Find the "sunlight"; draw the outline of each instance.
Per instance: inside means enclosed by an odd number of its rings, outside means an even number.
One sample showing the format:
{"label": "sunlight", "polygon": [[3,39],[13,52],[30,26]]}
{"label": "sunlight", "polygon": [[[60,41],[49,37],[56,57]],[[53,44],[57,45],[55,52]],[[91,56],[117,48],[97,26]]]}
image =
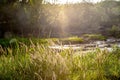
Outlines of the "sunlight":
{"label": "sunlight", "polygon": [[61,4],[72,3],[77,3],[81,0],[59,0],[60,5]]}
{"label": "sunlight", "polygon": [[[45,2],[58,4],[65,4],[74,3],[72,4],[82,2],[83,0],[45,0]],[[95,3],[102,1],[100,0],[84,0],[86,1],[92,2]]]}

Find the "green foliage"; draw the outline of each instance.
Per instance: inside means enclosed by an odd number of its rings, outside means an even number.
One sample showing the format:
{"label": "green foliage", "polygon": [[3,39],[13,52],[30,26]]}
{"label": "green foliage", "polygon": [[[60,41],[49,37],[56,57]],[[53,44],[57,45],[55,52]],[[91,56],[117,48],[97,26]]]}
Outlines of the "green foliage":
{"label": "green foliage", "polygon": [[76,44],[84,42],[85,41],[81,38],[79,37],[70,37],[66,38],[60,39],[61,43],[66,44]]}
{"label": "green foliage", "polygon": [[17,50],[16,48],[16,55],[12,55],[15,51],[12,50],[14,49],[9,49],[9,52],[7,56],[4,56],[4,55],[0,57],[0,79],[4,80],[8,79],[9,80],[14,80],[12,79],[19,80],[41,80],[39,79],[48,80],[56,79],[59,80],[65,80],[69,79],[68,76],[68,72],[69,72],[67,68],[67,65],[65,61],[66,61],[61,55],[57,54],[54,53],[54,51],[39,45],[35,46],[33,43],[30,48],[30,46],[28,47],[24,46],[20,47],[19,46]]}
{"label": "green foliage", "polygon": [[84,40],[82,38],[78,37],[70,37],[66,38],[49,38],[45,40],[47,40],[49,44],[78,44],[84,42]]}
{"label": "green foliage", "polygon": [[88,39],[86,40],[105,40],[106,38],[107,37],[100,35],[102,34],[84,34],[83,37],[86,38]]}
{"label": "green foliage", "polygon": [[[120,76],[120,57],[117,56],[119,55],[115,55],[120,53],[120,51],[119,49],[114,47],[114,48],[113,52],[109,52],[106,50],[101,51],[100,49],[96,49],[96,51],[87,53],[88,54],[83,54],[80,50],[79,54],[77,54],[72,50],[67,50],[61,51],[59,52],[49,48],[47,46],[37,45],[32,44],[32,45],[29,46],[23,45],[20,46],[14,50],[14,49],[7,48],[7,51],[0,51],[0,53],[4,53],[4,54],[0,56],[0,79],[3,80],[119,80]],[[8,53],[6,56],[5,53]]]}
{"label": "green foliage", "polygon": [[[46,4],[42,4],[42,1],[44,0],[22,0],[21,2],[18,0],[1,0],[0,3],[0,14],[1,12],[0,19],[0,29],[2,32],[2,37],[4,34],[4,32],[8,31],[12,32],[17,35],[22,36],[20,35],[26,36],[29,34],[31,34],[35,36],[43,37],[47,37],[50,33],[53,37],[57,35],[58,38],[62,33],[63,32],[65,32],[71,35],[76,34],[79,36],[82,33],[86,33],[93,32],[93,33],[97,31],[99,32],[99,30],[98,30],[100,26],[104,28],[101,29],[107,30],[105,29],[112,26],[110,25],[119,25],[120,19],[120,5],[120,1],[103,1],[99,3],[95,4],[87,2],[87,3],[70,4],[64,5]],[[56,2],[58,0],[54,1]],[[106,26],[107,24],[107,28]]]}
{"label": "green foliage", "polygon": [[29,46],[31,43],[32,43],[36,45],[37,44],[47,44],[48,43],[47,39],[43,39],[31,38],[32,39],[24,38],[10,38],[8,39],[0,39],[0,45],[3,47],[15,47],[15,46],[20,44],[21,43],[22,43]]}
{"label": "green foliage", "polygon": [[0,39],[0,45],[6,47],[8,47],[9,43],[9,39],[4,40],[6,39]]}
{"label": "green foliage", "polygon": [[120,38],[120,30],[119,26],[113,25],[111,29],[109,31],[110,35],[116,38]]}

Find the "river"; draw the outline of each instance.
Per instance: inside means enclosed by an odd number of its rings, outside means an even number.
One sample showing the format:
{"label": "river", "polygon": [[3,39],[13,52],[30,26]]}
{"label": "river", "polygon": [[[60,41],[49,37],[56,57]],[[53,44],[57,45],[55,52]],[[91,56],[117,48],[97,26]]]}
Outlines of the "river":
{"label": "river", "polygon": [[102,49],[100,50],[105,50],[105,49],[109,51],[110,51],[114,50],[112,48],[113,46],[117,46],[120,47],[120,40],[116,39],[108,39],[105,41],[94,41],[89,43],[83,44],[77,44],[63,45],[56,45],[58,44],[49,46],[49,48],[56,50],[62,50],[71,49],[75,51],[92,51],[96,49],[97,48]]}

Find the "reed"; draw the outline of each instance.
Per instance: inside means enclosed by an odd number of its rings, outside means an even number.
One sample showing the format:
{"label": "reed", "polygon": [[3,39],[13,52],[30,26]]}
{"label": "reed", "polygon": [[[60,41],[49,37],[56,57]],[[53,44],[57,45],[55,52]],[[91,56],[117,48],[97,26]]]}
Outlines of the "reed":
{"label": "reed", "polygon": [[39,44],[35,45],[31,43],[31,45],[27,46],[28,45],[22,44],[20,45],[15,48],[9,48],[3,49],[1,46],[0,51],[0,55],[1,53],[0,60],[0,80],[118,80],[120,77],[120,58],[119,53],[120,55],[120,49],[118,48],[112,48],[114,49],[113,52],[110,52],[106,50],[102,51],[99,49],[94,50],[96,51],[90,52],[89,52],[85,54],[81,51],[77,52],[77,53],[71,49],[67,50],[59,51],[48,48],[48,46],[43,45]]}

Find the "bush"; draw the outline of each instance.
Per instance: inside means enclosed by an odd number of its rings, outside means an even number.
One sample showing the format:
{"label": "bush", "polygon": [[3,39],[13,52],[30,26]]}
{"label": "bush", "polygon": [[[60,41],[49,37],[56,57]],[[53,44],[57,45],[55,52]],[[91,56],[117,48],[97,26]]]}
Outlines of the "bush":
{"label": "bush", "polygon": [[20,44],[18,43],[22,43],[29,46],[31,43],[35,44],[39,43],[40,44],[47,44],[49,42],[45,39],[41,39],[33,38],[30,39],[26,38],[10,38],[8,39],[0,39],[0,45],[3,47],[15,47],[15,46]]}
{"label": "bush", "polygon": [[101,35],[102,34],[84,34],[83,37],[86,38],[88,39],[86,40],[106,40],[106,37]]}
{"label": "bush", "polygon": [[48,43],[53,44],[78,44],[84,42],[84,40],[82,38],[78,37],[70,37],[66,38],[53,38],[47,39]]}
{"label": "bush", "polygon": [[67,38],[60,39],[60,41],[64,44],[78,44],[84,42],[84,40],[82,38],[78,37],[71,37]]}
{"label": "bush", "polygon": [[119,26],[113,25],[111,29],[109,30],[110,36],[117,38],[120,38],[120,30]]}

